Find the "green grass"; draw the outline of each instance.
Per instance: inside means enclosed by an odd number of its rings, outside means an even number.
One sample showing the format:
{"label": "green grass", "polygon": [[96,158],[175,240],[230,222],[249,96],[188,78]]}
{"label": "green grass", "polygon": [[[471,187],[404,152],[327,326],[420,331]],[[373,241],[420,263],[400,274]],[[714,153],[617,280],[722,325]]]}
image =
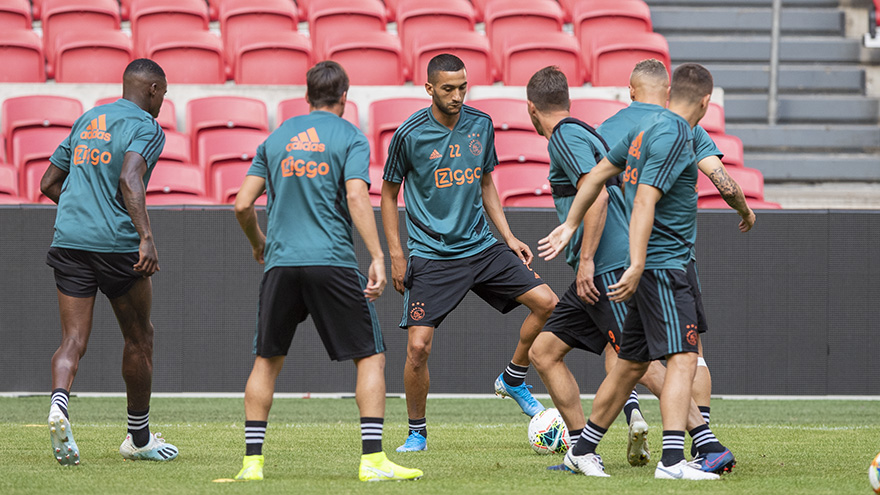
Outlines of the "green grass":
{"label": "green grass", "polygon": [[[526,441],[527,420],[510,399],[431,399],[428,404],[429,451],[402,455],[393,451],[405,437],[405,401],[389,398],[384,446],[391,459],[403,465],[424,469],[425,477],[417,482],[368,484],[357,481],[360,447],[357,405],[350,399],[276,399],[272,412],[264,450],[266,479],[262,482],[214,483],[214,479],[232,477],[239,470],[244,449],[242,399],[153,399],[150,426],[180,448],[180,458],[170,463],[123,462],[117,450],[125,434],[125,401],[121,398],[71,398],[73,428],[84,462],[79,467],[62,467],[53,459],[45,421],[48,411],[48,397],[0,398],[0,456],[3,468],[0,485],[1,494],[170,493],[250,494],[255,493],[419,493],[488,493],[511,494],[549,493],[632,494],[703,493],[724,494],[868,494],[867,465],[880,448],[880,402],[841,401],[767,401],[713,400],[712,419],[714,433],[737,455],[737,468],[718,482],[700,483],[653,480],[653,466],[632,469],[625,461],[625,428],[621,418],[614,424],[599,447],[611,479],[594,479],[546,471],[545,466],[561,462],[561,456],[540,456],[532,452]],[[661,428],[657,400],[644,400],[642,408],[652,429],[649,437],[655,456],[659,454]]]}

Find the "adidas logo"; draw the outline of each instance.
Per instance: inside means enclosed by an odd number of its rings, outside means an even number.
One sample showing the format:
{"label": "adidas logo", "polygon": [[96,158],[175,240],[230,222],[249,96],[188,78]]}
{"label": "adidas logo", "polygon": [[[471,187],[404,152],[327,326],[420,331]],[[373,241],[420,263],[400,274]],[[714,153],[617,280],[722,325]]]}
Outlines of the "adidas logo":
{"label": "adidas logo", "polygon": [[435,159],[442,158],[442,156],[435,148],[429,158],[429,160],[433,160]]}
{"label": "adidas logo", "polygon": [[111,134],[106,132],[107,129],[106,124],[106,114],[102,114],[91,121],[86,128],[87,129],[80,134],[80,139],[101,139],[108,142],[111,140]]}
{"label": "adidas logo", "polygon": [[312,127],[291,138],[289,144],[285,147],[288,152],[296,150],[319,152],[325,152],[325,144],[321,143],[315,128]]}

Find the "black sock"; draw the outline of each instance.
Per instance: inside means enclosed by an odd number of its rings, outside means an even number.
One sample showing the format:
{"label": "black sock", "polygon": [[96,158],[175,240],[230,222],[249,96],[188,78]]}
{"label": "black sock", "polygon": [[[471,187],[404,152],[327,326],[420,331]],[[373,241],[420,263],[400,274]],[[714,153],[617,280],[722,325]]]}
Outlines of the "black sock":
{"label": "black sock", "polygon": [[709,426],[704,424],[689,431],[693,441],[693,443],[696,447],[696,452],[701,453],[711,453],[722,452],[725,450],[724,446],[720,443],[714,435]]}
{"label": "black sock", "polygon": [[569,431],[570,445],[570,449],[573,449],[577,442],[577,441],[582,433],[583,429],[582,427],[581,429],[573,430]]}
{"label": "black sock", "polygon": [[427,438],[426,418],[413,419],[409,418],[408,424],[410,432],[419,433],[423,438]]}
{"label": "black sock", "polygon": [[69,392],[65,389],[61,388],[57,388],[52,391],[51,398],[51,404],[58,406],[66,418],[69,420],[68,406],[69,400]]}
{"label": "black sock", "polygon": [[265,437],[267,426],[267,421],[245,421],[245,431],[246,453],[247,456],[262,455],[262,449]]}
{"label": "black sock", "polygon": [[595,453],[597,447],[602,438],[607,431],[607,429],[598,426],[588,420],[587,424],[583,430],[572,451],[572,455],[580,456],[590,453]]}
{"label": "black sock", "polygon": [[701,413],[706,424],[709,424],[710,420],[710,409],[712,409],[708,406],[698,406],[698,408]]}
{"label": "black sock", "polygon": [[382,451],[382,441],[384,418],[378,417],[360,417],[361,426],[362,448],[362,455],[370,454]]}
{"label": "black sock", "polygon": [[142,447],[148,444],[150,439],[149,420],[149,408],[143,411],[135,411],[131,409],[128,409],[128,431],[131,435],[133,443],[135,447]]}
{"label": "black sock", "polygon": [[624,412],[626,419],[627,424],[629,425],[631,421],[632,411],[635,410],[640,410],[640,407],[637,390],[633,389],[627,401],[624,406]]}
{"label": "black sock", "polygon": [[506,384],[512,387],[517,387],[523,384],[524,380],[530,366],[518,366],[511,361],[503,373],[503,379]]}
{"label": "black sock", "polygon": [[670,467],[684,460],[684,431],[676,430],[663,430],[663,448],[661,461],[665,467]]}

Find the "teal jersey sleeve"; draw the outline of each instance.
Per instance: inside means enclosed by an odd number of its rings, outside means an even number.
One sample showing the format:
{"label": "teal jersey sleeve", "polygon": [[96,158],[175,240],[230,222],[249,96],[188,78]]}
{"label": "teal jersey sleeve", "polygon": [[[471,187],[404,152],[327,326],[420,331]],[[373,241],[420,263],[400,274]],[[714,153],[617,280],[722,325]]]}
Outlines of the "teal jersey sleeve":
{"label": "teal jersey sleeve", "polygon": [[637,134],[634,129],[629,132],[620,140],[613,144],[610,142],[611,148],[606,156],[608,159],[615,167],[623,169],[626,167],[628,156],[633,139]]}
{"label": "teal jersey sleeve", "polygon": [[370,183],[369,171],[370,151],[369,144],[366,138],[363,134],[358,134],[352,141],[347,151],[344,168],[344,180],[361,179],[369,185]]}
{"label": "teal jersey sleeve", "polygon": [[70,169],[71,150],[70,143],[71,137],[73,134],[72,133],[60,143],[50,158],[50,163],[54,165],[58,168],[68,173]]}
{"label": "teal jersey sleeve", "polygon": [[246,175],[250,175],[267,179],[268,175],[265,142],[258,146]]}
{"label": "teal jersey sleeve", "polygon": [[132,140],[125,152],[134,152],[140,154],[144,159],[150,170],[154,167],[161,153],[164,148],[165,140],[164,132],[158,122],[152,119],[152,122],[146,121],[142,121],[133,129],[132,136]]}
{"label": "teal jersey sleeve", "polygon": [[658,188],[665,194],[669,191],[680,174],[692,164],[696,163],[693,159],[693,138],[690,130],[684,122],[675,122],[674,126],[662,128],[655,127],[655,132],[648,143],[643,143],[647,157],[644,164],[639,172],[638,184],[646,184]]}
{"label": "teal jersey sleeve", "polygon": [[712,156],[723,157],[723,153],[718,148],[707,132],[700,126],[698,125],[693,128],[694,144],[694,150],[697,163],[708,157]]}
{"label": "teal jersey sleeve", "polygon": [[[495,138],[494,127],[490,124],[485,131],[486,136],[485,143],[485,147],[486,151],[482,153],[483,157],[482,172],[485,173],[489,173],[493,172],[498,163],[497,153],[495,146]],[[469,143],[468,147],[472,154],[476,151],[475,147],[484,147],[478,140],[472,140]]]}

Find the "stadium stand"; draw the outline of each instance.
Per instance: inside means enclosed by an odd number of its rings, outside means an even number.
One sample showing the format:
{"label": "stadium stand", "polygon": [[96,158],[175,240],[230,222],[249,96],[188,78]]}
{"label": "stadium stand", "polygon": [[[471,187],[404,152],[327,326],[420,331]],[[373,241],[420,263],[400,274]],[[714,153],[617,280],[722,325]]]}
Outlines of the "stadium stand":
{"label": "stadium stand", "polygon": [[32,25],[31,7],[28,0],[5,0],[0,6],[0,31],[20,29],[32,30]]}
{"label": "stadium stand", "polygon": [[15,97],[4,100],[0,109],[0,132],[5,138],[7,144],[6,157],[13,157],[12,143],[14,138],[18,135],[32,135],[38,133],[46,128],[61,127],[69,131],[78,117],[83,113],[83,107],[79,100],[60,96],[33,95],[29,96]]}
{"label": "stadium stand", "polygon": [[523,33],[529,33],[529,38],[536,39],[540,35],[550,32],[561,32],[563,25],[563,13],[558,4],[552,0],[490,0],[485,7],[484,19],[486,32],[492,47],[496,65],[503,72],[502,62],[505,48],[505,40],[523,40]]}
{"label": "stadium stand", "polygon": [[549,165],[550,161],[549,155],[547,149],[547,140],[533,132],[532,134],[513,132],[497,132],[495,138],[496,151],[499,161],[499,167],[511,164],[515,164],[535,163],[544,164],[545,168]]}
{"label": "stadium stand", "polygon": [[395,99],[376,100],[371,103],[369,109],[369,134],[372,140],[371,148],[372,148],[371,158],[376,165],[384,165],[387,155],[387,151],[393,134],[399,126],[410,116],[417,111],[431,105],[430,100],[425,98],[393,98]]}
{"label": "stadium stand", "polygon": [[666,40],[663,36],[656,33],[630,33],[625,37],[621,37],[617,34],[612,32],[603,32],[594,36],[591,41],[590,80],[593,86],[627,86],[629,82],[629,77],[636,63],[647,58],[655,58],[661,61],[667,68],[671,67],[669,48]]}
{"label": "stadium stand", "polygon": [[266,104],[261,100],[235,96],[217,96],[190,100],[187,104],[187,119],[186,130],[192,142],[194,162],[204,164],[205,157],[199,154],[200,143],[206,135],[220,133],[226,136],[234,135],[237,130],[256,130],[268,132],[269,128]]}
{"label": "stadium stand", "polygon": [[220,129],[202,136],[198,140],[200,164],[205,173],[207,193],[222,203],[228,203],[234,197],[246,174],[258,146],[270,135],[266,130],[247,129],[225,130]]}
{"label": "stadium stand", "polygon": [[[279,102],[276,113],[276,127],[280,126],[284,121],[294,116],[309,114],[309,105],[304,97],[300,98],[289,99]],[[344,112],[343,118],[356,126],[360,127],[358,109],[357,105],[351,101],[347,101]]]}
{"label": "stadium stand", "polygon": [[212,204],[215,202],[206,196],[204,177],[204,173],[197,165],[163,160],[160,158],[153,170],[146,191],[146,200],[148,205],[199,204]]}
{"label": "stadium stand", "polygon": [[699,123],[704,130],[712,136],[725,134],[725,125],[724,110],[722,106],[711,101],[706,113]]}
{"label": "stadium stand", "polygon": [[238,84],[253,84],[302,85],[306,84],[306,72],[313,64],[311,52],[311,44],[308,38],[294,31],[269,31],[255,30],[251,32],[239,34],[229,40],[234,46],[231,53],[234,81]]}
{"label": "stadium stand", "polygon": [[[219,12],[220,28],[224,43],[228,50],[231,45],[230,40],[238,38],[243,34],[256,32],[269,33],[278,33],[296,31],[297,27],[298,17],[295,5],[289,0],[223,0],[219,6]],[[228,52],[229,58],[232,59],[232,52]]]}
{"label": "stadium stand", "polygon": [[126,67],[134,58],[131,40],[122,31],[96,29],[85,31],[67,31],[59,33],[56,38],[55,66],[55,81],[61,83],[121,83],[123,73]]}
{"label": "stadium stand", "polygon": [[14,136],[12,145],[13,153],[13,161],[18,170],[19,178],[19,190],[21,195],[34,202],[45,202],[40,187],[40,181],[49,165],[49,159],[57,147],[69,135],[69,130],[58,127],[40,130],[42,131],[35,133],[19,133]]}
{"label": "stadium stand", "polygon": [[208,31],[209,21],[207,6],[203,0],[134,0],[130,8],[132,37],[137,56],[147,56],[147,39],[158,33],[198,31]]}
{"label": "stadium stand", "polygon": [[361,32],[355,31],[348,33],[342,32],[329,36],[324,37],[325,46],[323,51],[325,59],[331,59],[341,64],[345,69],[352,85],[401,85],[407,80],[407,69],[405,64],[399,39],[390,33],[369,31]]}
{"label": "stadium stand", "polygon": [[487,98],[469,100],[465,103],[488,114],[492,117],[494,129],[498,132],[519,130],[528,132],[534,134],[535,130],[528,114],[526,100],[511,98]]}
{"label": "stadium stand", "polygon": [[474,8],[468,0],[446,0],[439,9],[435,4],[427,3],[422,0],[401,0],[398,6],[397,21],[397,31],[405,53],[413,53],[413,42],[417,35],[466,32],[475,30]]}
{"label": "stadium stand", "polygon": [[575,36],[582,40],[587,39],[590,32],[597,31],[616,31],[620,33],[629,32],[653,32],[650,9],[643,0],[569,0],[560,3],[572,5],[571,14]]}
{"label": "stadium stand", "polygon": [[427,78],[426,68],[428,63],[433,57],[442,53],[451,53],[459,57],[466,65],[469,85],[490,85],[497,79],[490,45],[487,37],[476,32],[458,31],[451,32],[441,31],[429,31],[419,33],[415,36],[412,43],[410,60],[411,74],[414,85],[420,86],[426,82]]}
{"label": "stadium stand", "polygon": [[502,50],[502,82],[506,85],[514,85],[525,86],[532,74],[544,67],[551,65],[557,65],[566,76],[570,85],[581,86],[584,82],[584,71],[581,54],[577,41],[572,37],[563,33],[548,32],[542,33],[531,41],[517,42],[510,40],[504,40],[505,46]]}
{"label": "stadium stand", "polygon": [[717,147],[723,154],[722,162],[729,167],[744,167],[744,162],[743,145],[741,140],[737,137],[732,135],[716,135],[711,136]]}
{"label": "stadium stand", "polygon": [[0,64],[3,68],[0,72],[0,82],[45,82],[46,78],[44,58],[41,39],[36,33],[29,29],[3,28],[0,31]]}
{"label": "stadium stand", "polygon": [[528,207],[543,207],[550,208],[554,206],[550,185],[547,178],[549,171],[548,165],[544,164],[526,163],[522,164],[515,164],[497,167],[492,175],[502,206],[507,207],[515,206]]}
{"label": "stadium stand", "polygon": [[11,164],[0,162],[0,196],[6,199],[17,198],[19,193],[19,181],[17,169]]}
{"label": "stadium stand", "polygon": [[594,127],[597,127],[608,118],[612,116],[620,110],[629,106],[625,103],[617,100],[610,100],[590,98],[584,99],[572,99],[570,110],[571,115],[589,124]]}
{"label": "stadium stand", "polygon": [[144,48],[146,57],[152,59],[165,70],[167,81],[171,84],[219,84],[225,82],[227,78],[227,73],[224,53],[222,43],[217,36],[207,31],[166,31],[153,33],[146,37]]}
{"label": "stadium stand", "polygon": [[190,140],[188,135],[179,132],[166,130],[165,133],[166,140],[159,160],[181,163],[192,163],[191,145]]}
{"label": "stadium stand", "polygon": [[310,35],[316,60],[323,60],[328,58],[325,50],[327,37],[336,34],[355,34],[371,32],[385,32],[387,19],[385,6],[378,0],[310,0],[309,5],[308,23]]}
{"label": "stadium stand", "polygon": [[48,77],[54,77],[54,65],[56,46],[56,38],[62,32],[77,31],[120,30],[120,22],[119,5],[116,0],[43,0],[42,21],[44,52],[47,62],[46,72]]}

